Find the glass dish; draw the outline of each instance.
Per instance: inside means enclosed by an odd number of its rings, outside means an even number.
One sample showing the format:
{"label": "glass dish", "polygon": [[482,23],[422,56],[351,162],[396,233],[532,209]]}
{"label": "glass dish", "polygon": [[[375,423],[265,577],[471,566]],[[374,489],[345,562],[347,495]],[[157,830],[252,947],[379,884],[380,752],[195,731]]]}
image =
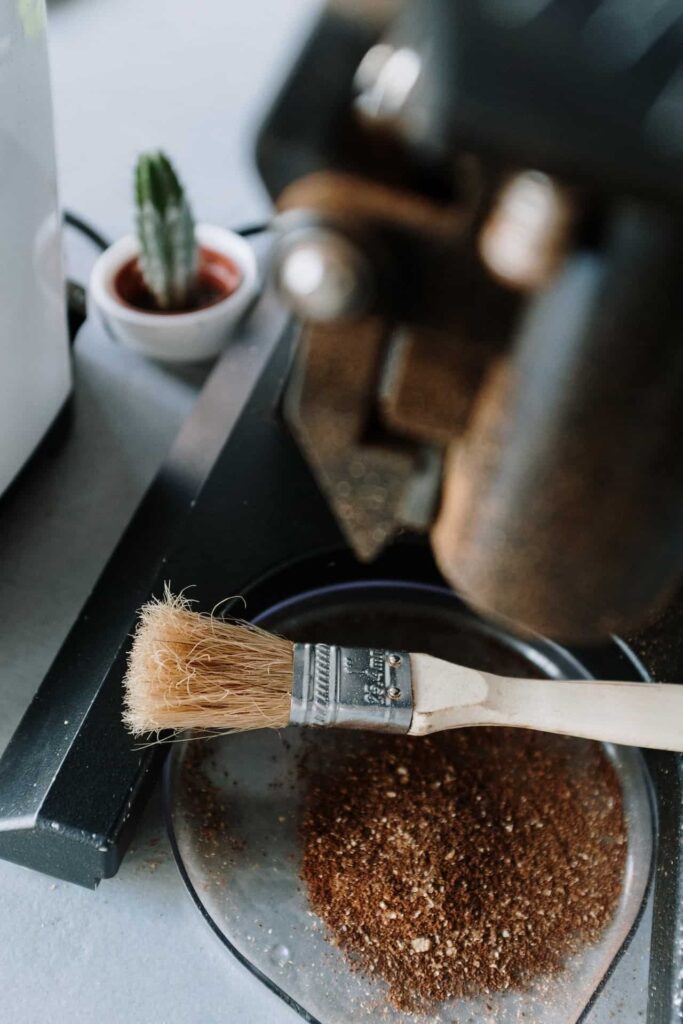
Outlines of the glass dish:
{"label": "glass dish", "polygon": [[[328,941],[323,925],[309,909],[305,889],[299,878],[300,844],[297,830],[302,792],[297,782],[297,759],[302,745],[302,731],[292,728],[219,737],[208,742],[202,769],[230,826],[209,835],[197,823],[196,793],[185,770],[190,744],[178,744],[167,761],[165,794],[169,832],[182,877],[203,915],[232,952],[304,1018],[324,1024],[345,1024],[350,1020],[404,1024],[417,1018],[394,1009],[387,1003],[385,983],[351,972],[341,952]],[[449,593],[436,588],[367,582],[330,588],[290,599],[259,618],[261,623],[296,640],[327,641],[363,646],[374,643],[422,651],[504,674],[579,677],[591,674],[570,651],[543,640],[522,641],[474,617]],[[612,921],[599,941],[568,961],[563,972],[526,993],[503,993],[443,1004],[424,1019],[462,1024],[516,1024],[520,1021],[566,1024],[577,1021],[600,987],[634,931],[647,893],[652,860],[654,825],[649,781],[642,757],[635,749],[605,746],[621,782],[627,821],[628,849],[623,891]],[[309,730],[304,742],[333,758],[337,744],[363,744],[364,735]]]}

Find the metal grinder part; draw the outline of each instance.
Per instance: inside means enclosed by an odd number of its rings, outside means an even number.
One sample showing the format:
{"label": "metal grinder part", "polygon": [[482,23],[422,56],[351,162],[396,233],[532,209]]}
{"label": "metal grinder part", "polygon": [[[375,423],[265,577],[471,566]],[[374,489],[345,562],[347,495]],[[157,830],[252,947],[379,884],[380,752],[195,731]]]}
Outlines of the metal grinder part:
{"label": "metal grinder part", "polygon": [[351,648],[334,645],[298,643],[294,645],[293,685],[290,720],[293,724],[369,730],[392,733],[408,733],[413,713],[413,697],[409,654],[403,651],[374,648]]}

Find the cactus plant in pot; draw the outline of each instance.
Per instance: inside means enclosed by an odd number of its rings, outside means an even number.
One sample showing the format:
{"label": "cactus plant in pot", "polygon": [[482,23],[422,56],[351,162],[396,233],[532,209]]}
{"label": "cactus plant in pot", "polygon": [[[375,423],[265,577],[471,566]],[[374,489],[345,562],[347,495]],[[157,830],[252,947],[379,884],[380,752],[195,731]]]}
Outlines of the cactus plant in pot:
{"label": "cactus plant in pot", "polygon": [[258,280],[255,257],[249,243],[232,231],[206,224],[195,225],[189,201],[172,164],[162,152],[142,153],[135,168],[136,234],[120,239],[100,256],[91,273],[90,295],[116,339],[148,356],[167,361],[197,361],[216,356],[256,292]]}

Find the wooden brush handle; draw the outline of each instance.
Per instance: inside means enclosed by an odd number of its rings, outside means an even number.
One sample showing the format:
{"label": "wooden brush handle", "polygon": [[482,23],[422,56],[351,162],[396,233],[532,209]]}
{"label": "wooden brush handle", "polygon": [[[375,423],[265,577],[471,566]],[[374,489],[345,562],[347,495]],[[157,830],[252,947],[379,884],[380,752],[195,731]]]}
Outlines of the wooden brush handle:
{"label": "wooden brush handle", "polygon": [[411,662],[414,708],[410,734],[421,735],[471,725],[489,725],[519,727],[622,744],[683,752],[683,685],[602,681],[566,681],[508,678],[455,665],[427,655],[410,655]]}

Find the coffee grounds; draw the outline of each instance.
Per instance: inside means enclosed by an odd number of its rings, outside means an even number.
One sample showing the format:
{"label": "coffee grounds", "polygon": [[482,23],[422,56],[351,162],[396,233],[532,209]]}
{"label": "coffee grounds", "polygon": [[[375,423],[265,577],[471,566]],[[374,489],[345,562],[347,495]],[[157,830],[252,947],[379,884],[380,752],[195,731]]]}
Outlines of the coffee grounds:
{"label": "coffee grounds", "polygon": [[210,749],[204,742],[190,742],[182,762],[182,784],[186,818],[196,836],[197,846],[203,857],[209,861],[215,858],[217,873],[211,876],[211,880],[222,887],[225,883],[224,869],[227,865],[226,855],[242,852],[244,843],[230,834],[235,811],[229,804],[219,787],[212,783],[207,772],[205,762]]}
{"label": "coffee grounds", "polygon": [[625,830],[620,785],[599,744],[510,729],[469,729],[427,738],[367,736],[360,746],[342,747],[337,761],[324,767],[303,763],[302,772],[307,788],[302,824],[303,857],[302,876],[307,885],[310,903],[354,968],[386,980],[391,1003],[400,1010],[424,1010],[446,999],[528,988],[535,979],[560,971],[568,956],[597,939],[611,917],[621,891],[626,851]]}

